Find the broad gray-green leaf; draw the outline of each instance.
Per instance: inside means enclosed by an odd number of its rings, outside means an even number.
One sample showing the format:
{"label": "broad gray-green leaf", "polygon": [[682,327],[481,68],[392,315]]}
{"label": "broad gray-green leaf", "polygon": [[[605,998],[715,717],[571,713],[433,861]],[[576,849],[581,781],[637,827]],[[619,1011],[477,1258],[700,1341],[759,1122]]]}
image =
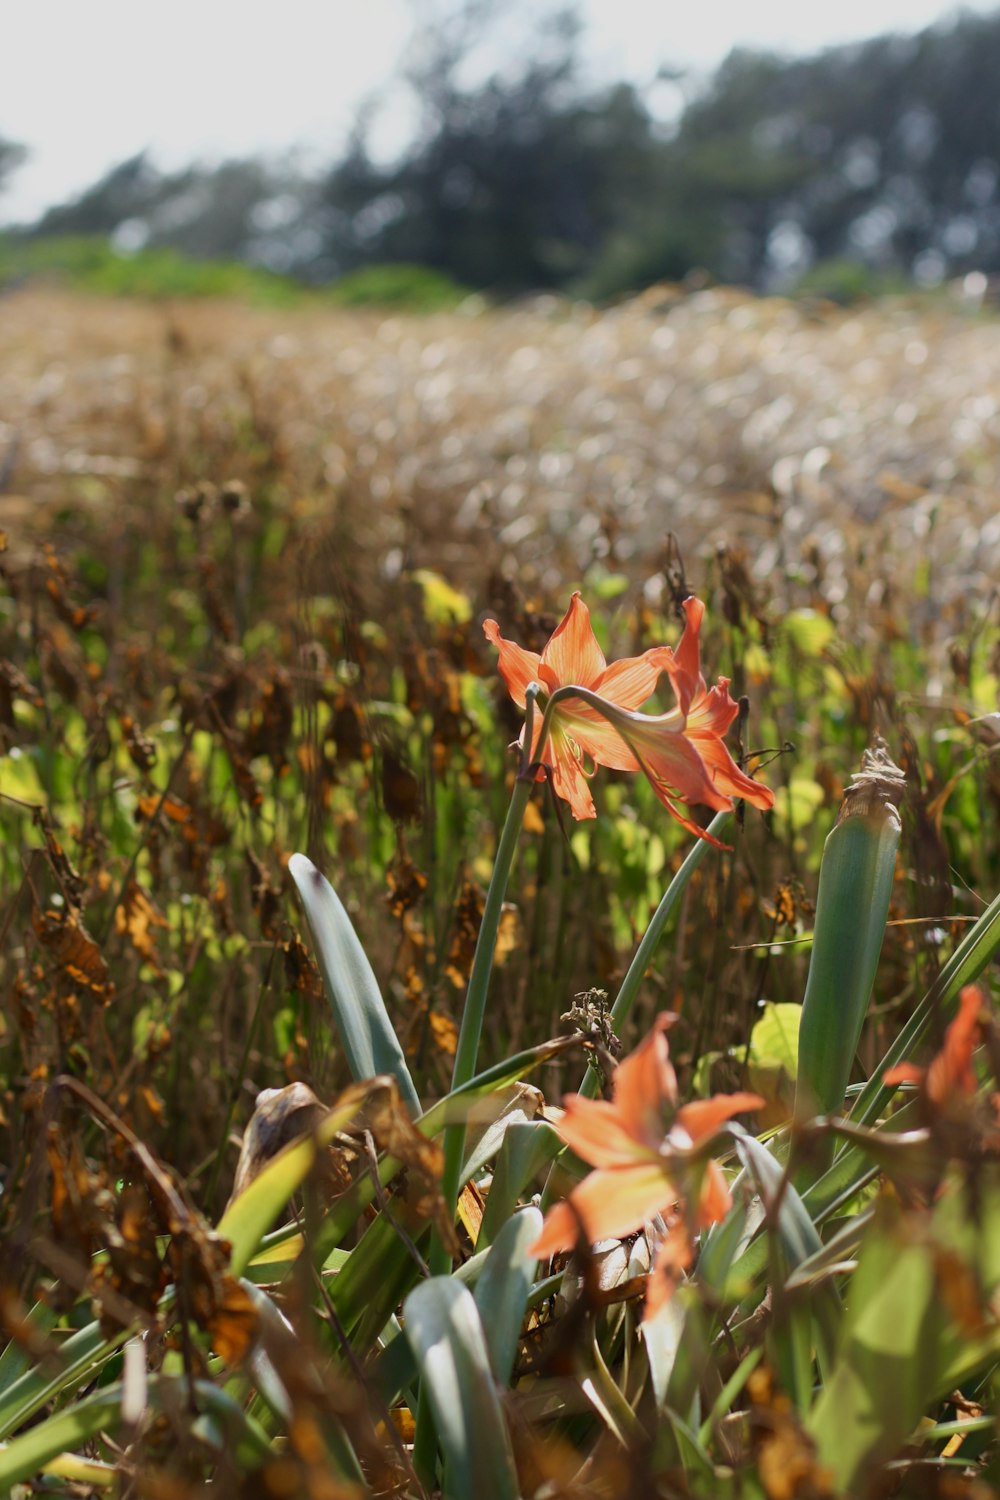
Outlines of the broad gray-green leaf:
{"label": "broad gray-green leaf", "polygon": [[537,1260],[528,1253],[528,1248],[541,1234],[542,1216],[538,1208],[528,1207],[514,1214],[504,1225],[487,1255],[474,1294],[484,1329],[494,1374],[501,1386],[508,1384],[515,1360],[522,1322]]}
{"label": "broad gray-green leaf", "polygon": [[359,1082],[387,1072],[396,1077],[402,1096],[415,1116],[421,1107],[397,1037],[389,1018],[375,975],[345,908],[325,877],[305,855],[293,854],[287,867],[297,886],[307,916],[334,1017],[352,1074]]}
{"label": "broad gray-green leaf", "polygon": [[423,1282],[410,1293],[404,1304],[404,1324],[431,1406],[445,1462],[444,1500],[517,1500],[517,1478],[502,1409],[498,1398],[482,1323],[472,1293],[448,1276],[437,1276]]}
{"label": "broad gray-green leaf", "polygon": [[562,1148],[561,1140],[552,1127],[543,1121],[513,1123],[508,1127],[498,1156],[477,1242],[477,1249],[483,1249],[491,1244],[514,1211],[521,1194],[535,1176]]}
{"label": "broad gray-green leaf", "polygon": [[846,791],[840,817],[824,846],[817,897],[813,947],[800,1025],[795,1115],[802,1121],[841,1110],[869,1002],[884,937],[901,828],[897,805],[906,780],[880,744],[864,753],[861,770]]}

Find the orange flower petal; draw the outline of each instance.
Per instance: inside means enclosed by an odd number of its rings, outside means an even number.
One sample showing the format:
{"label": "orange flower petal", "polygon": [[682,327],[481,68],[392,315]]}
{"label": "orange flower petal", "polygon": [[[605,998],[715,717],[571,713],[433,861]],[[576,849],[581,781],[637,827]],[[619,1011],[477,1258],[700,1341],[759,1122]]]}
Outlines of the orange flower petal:
{"label": "orange flower petal", "polygon": [[569,803],[573,817],[578,820],[592,819],[596,817],[596,811],[587,780],[582,767],[580,752],[558,723],[554,723],[547,747],[541,758],[552,766],[552,786],[557,795]]}
{"label": "orange flower petal", "polygon": [[619,1063],[615,1070],[613,1084],[613,1107],[625,1130],[636,1140],[658,1148],[664,1136],[663,1108],[665,1104],[674,1106],[677,1096],[677,1081],[669,1056],[669,1050],[665,1032],[676,1018],[667,1011],[658,1015],[651,1030],[637,1047]]}
{"label": "orange flower petal", "polygon": [[923,1068],[905,1062],[888,1069],[883,1075],[883,1083],[888,1086],[894,1086],[904,1083],[918,1085],[923,1082],[926,1072]]}
{"label": "orange flower petal", "polygon": [[640,770],[639,762],[619,733],[600,711],[589,704],[569,699],[559,706],[558,717],[567,730],[585,753],[598,765],[613,769],[635,772]]}
{"label": "orange flower petal", "polygon": [[541,662],[550,669],[556,683],[563,686],[574,684],[590,688],[604,672],[607,664],[590,624],[589,612],[580,595],[576,592],[564,617],[542,651]]}
{"label": "orange flower petal", "polygon": [[514,702],[523,709],[526,705],[526,689],[533,681],[540,681],[539,670],[541,658],[538,653],[528,651],[516,644],[503,638],[496,620],[488,619],[483,622],[484,632],[488,640],[499,649],[500,657],[498,666]]}
{"label": "orange flower petal", "polygon": [[669,1208],[677,1199],[677,1191],[663,1164],[648,1164],[593,1172],[574,1189],[570,1196],[573,1211],[578,1214],[591,1244],[603,1238],[621,1238],[638,1230],[662,1210]]}
{"label": "orange flower petal", "polygon": [[773,791],[764,785],[755,781],[741,771],[720,739],[703,732],[686,730],[698,750],[716,789],[732,798],[742,798],[765,812],[773,807],[775,799]]}
{"label": "orange flower petal", "polygon": [[935,1104],[942,1105],[955,1093],[975,1094],[978,1089],[978,1082],[973,1064],[974,1051],[979,1042],[981,1030],[979,1018],[983,1003],[983,994],[977,985],[964,986],[960,994],[959,1012],[947,1028],[941,1050],[931,1063],[926,1074],[927,1097]]}
{"label": "orange flower petal", "polygon": [[725,736],[738,714],[738,705],[729,693],[729,679],[720,676],[716,685],[697,694],[692,701],[687,712],[685,732],[694,736],[719,739]]}
{"label": "orange flower petal", "polygon": [[680,641],[675,651],[664,650],[661,661],[664,670],[669,673],[682,712],[686,715],[693,700],[705,686],[700,667],[700,629],[705,610],[704,603],[692,595],[684,601],[686,624]]}
{"label": "orange flower petal", "polygon": [[582,1095],[572,1094],[565,1097],[565,1112],[557,1127],[560,1137],[571,1150],[594,1167],[605,1168],[628,1166],[649,1159],[651,1151],[655,1158],[663,1130],[657,1130],[652,1141],[636,1133],[618,1105],[602,1100],[591,1100]]}
{"label": "orange flower petal", "polygon": [[593,685],[593,690],[621,708],[636,710],[643,705],[653,693],[663,669],[661,660],[662,648],[652,648],[640,656],[622,659],[610,664]]}
{"label": "orange flower petal", "polygon": [[718,1162],[710,1159],[705,1165],[698,1205],[698,1224],[704,1226],[719,1222],[725,1218],[732,1206],[732,1196],[724,1174]]}
{"label": "orange flower petal", "polygon": [[559,1202],[546,1215],[539,1238],[528,1249],[527,1254],[539,1259],[544,1259],[561,1252],[575,1247],[579,1234],[579,1223],[573,1211],[566,1202]]}
{"label": "orange flower petal", "polygon": [[555,1205],[546,1216],[540,1237],[527,1252],[539,1258],[574,1248],[581,1232],[591,1244],[606,1238],[621,1238],[636,1231],[676,1200],[676,1190],[662,1166],[644,1165],[605,1171],[594,1171],[573,1190],[568,1201]]}
{"label": "orange flower petal", "polygon": [[760,1095],[744,1092],[737,1092],[729,1095],[718,1095],[706,1100],[695,1100],[684,1105],[676,1112],[675,1125],[685,1132],[693,1144],[715,1133],[721,1124],[740,1113],[763,1108],[766,1102]]}
{"label": "orange flower petal", "polygon": [[731,807],[733,801],[714,782],[699,745],[655,717],[635,714],[622,731],[658,797],[668,806],[678,798],[690,804],[703,804],[718,810]]}

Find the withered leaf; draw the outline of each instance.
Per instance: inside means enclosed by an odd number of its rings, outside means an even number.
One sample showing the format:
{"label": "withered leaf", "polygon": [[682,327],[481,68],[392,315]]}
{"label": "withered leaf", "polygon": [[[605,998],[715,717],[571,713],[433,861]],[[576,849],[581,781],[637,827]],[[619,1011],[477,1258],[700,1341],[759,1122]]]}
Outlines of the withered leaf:
{"label": "withered leaf", "polygon": [[162,798],[154,794],[142,794],[137,800],[136,821],[148,821],[158,814],[173,822],[181,824],[189,822],[192,816],[192,809],[178,798],[168,795]]}
{"label": "withered leaf", "polygon": [[393,749],[385,749],[382,754],[382,775],[381,782],[384,805],[389,816],[397,823],[411,822],[420,816],[421,804],[419,784],[416,777],[402,761]]}
{"label": "withered leaf", "polygon": [[283,773],[288,764],[286,751],[293,729],[293,703],[290,679],[287,672],[279,668],[263,686],[251,713],[242,748],[247,760],[258,756],[267,756],[277,774]]}
{"label": "withered leaf", "polygon": [[205,1324],[215,1351],[230,1367],[239,1364],[248,1353],[256,1335],[258,1314],[250,1293],[233,1277],[227,1274],[222,1277],[220,1297],[207,1316]]}
{"label": "withered leaf", "polygon": [[37,807],[33,814],[33,820],[43,835],[50,864],[64,898],[70,907],[80,908],[86,883],[72,865],[62,845],[55,836],[52,822],[46,810],[42,807]]}
{"label": "withered leaf", "polygon": [[[470,974],[485,905],[485,897],[480,887],[470,879],[466,879],[461,887],[454,914],[452,936],[446,970],[447,977],[456,988],[464,988]],[[495,966],[501,967],[519,942],[520,930],[518,912],[512,903],[504,903],[498,927],[493,960]]]}
{"label": "withered leaf", "polygon": [[76,986],[84,988],[106,1005],[114,997],[114,988],[99,947],[85,928],[78,912],[70,908],[41,910],[36,905],[33,917],[33,925],[40,942],[50,952],[66,979]]}
{"label": "withered leaf", "polygon": [[421,1216],[430,1218],[446,1243],[453,1246],[455,1242],[454,1222],[447,1209],[440,1187],[444,1166],[444,1151],[440,1142],[428,1138],[413,1124],[399,1094],[398,1086],[393,1078],[386,1076],[374,1081],[361,1114],[361,1124],[370,1131],[377,1147],[398,1159],[409,1172],[407,1198]]}
{"label": "withered leaf", "polygon": [[451,1017],[438,1010],[431,1010],[428,1020],[432,1036],[439,1050],[449,1056],[454,1056],[457,1050],[458,1030],[456,1023]]}
{"label": "withered leaf", "polygon": [[157,751],[152,741],[142,730],[130,714],[124,712],[119,715],[119,721],[128,754],[136,768],[142,772],[147,772],[155,766],[157,759]]}
{"label": "withered leaf", "polygon": [[15,724],[13,709],[15,700],[19,698],[36,708],[40,708],[44,701],[42,697],[19,668],[12,661],[4,660],[0,662],[0,722],[12,728]]}
{"label": "withered leaf", "polygon": [[266,937],[272,937],[276,934],[280,913],[281,894],[278,887],[272,883],[269,873],[263,862],[249,847],[245,856],[251,879],[251,897],[254,910],[258,918],[262,934]]}
{"label": "withered leaf", "polygon": [[127,936],[132,945],[142,958],[147,963],[158,973],[162,972],[159,962],[156,947],[156,929],[169,929],[169,922],[158,912],[147,892],[132,878],[115,911],[114,919],[115,931]]}
{"label": "withered leaf", "polygon": [[336,702],[332,718],[331,731],[336,747],[336,758],[339,763],[364,760],[370,755],[371,748],[363,721],[362,711],[351,697],[343,693]]}
{"label": "withered leaf", "polygon": [[244,1135],[230,1200],[230,1204],[253,1182],[266,1164],[296,1137],[312,1131],[326,1112],[311,1087],[301,1082],[295,1082],[283,1088],[263,1090],[257,1097],[253,1114]]}
{"label": "withered leaf", "polygon": [[448,978],[456,988],[464,987],[470,974],[485,903],[485,897],[480,887],[468,878],[463,881],[454,912],[452,935],[446,971]]}
{"label": "withered leaf", "polygon": [[400,919],[420,903],[427,888],[427,876],[419,869],[401,846],[386,874],[386,882],[388,889],[386,900],[393,917]]}

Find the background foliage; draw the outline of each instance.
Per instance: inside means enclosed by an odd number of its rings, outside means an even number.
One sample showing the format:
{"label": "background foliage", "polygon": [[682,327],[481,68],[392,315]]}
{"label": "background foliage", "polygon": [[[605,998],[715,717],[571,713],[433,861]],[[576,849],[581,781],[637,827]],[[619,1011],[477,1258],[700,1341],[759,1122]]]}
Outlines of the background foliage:
{"label": "background foliage", "polygon": [[[478,62],[502,16],[473,3],[458,7],[441,28],[416,30],[405,76],[393,86],[416,99],[416,134],[395,161],[373,153],[370,107],[363,109],[341,157],[308,172],[294,160],[239,160],[163,173],[143,154],[121,163],[73,201],[55,206],[12,238],[22,275],[51,265],[51,238],[109,236],[124,255],[144,246],[202,260],[245,261],[322,285],[364,267],[417,264],[461,286],[503,295],[550,289],[602,299],[698,271],[763,289],[804,286],[845,299],[907,283],[935,285],[947,277],[1000,270],[999,146],[994,84],[1000,55],[1000,15],[961,15],[917,35],[884,37],[799,60],[737,50],[705,81],[673,75],[659,86],[673,91],[671,111],[626,83],[596,86],[580,66],[579,26],[571,12],[544,12],[514,62],[490,71]],[[0,179],[17,165],[17,147],[0,144]]]}

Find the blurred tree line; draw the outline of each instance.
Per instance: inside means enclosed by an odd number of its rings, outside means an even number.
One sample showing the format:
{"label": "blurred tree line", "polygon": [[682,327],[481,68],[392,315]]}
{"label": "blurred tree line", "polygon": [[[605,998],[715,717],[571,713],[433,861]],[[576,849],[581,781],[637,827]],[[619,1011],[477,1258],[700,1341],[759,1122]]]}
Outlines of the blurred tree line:
{"label": "blurred tree line", "polygon": [[[240,160],[164,174],[142,155],[120,164],[75,200],[53,208],[23,233],[35,236],[110,234],[122,250],[165,245],[193,256],[244,259],[318,283],[361,268],[405,261],[430,267],[465,285],[503,295],[548,288],[602,299],[703,268],[717,277],[766,289],[813,282],[822,291],[896,276],[928,284],[970,269],[1000,272],[1000,16],[961,15],[915,36],[890,36],[794,60],[752,51],[734,51],[708,81],[676,89],[683,103],[668,122],[651,111],[649,98],[629,83],[595,87],[581,68],[579,23],[571,11],[544,17],[516,65],[470,80],[467,63],[480,38],[485,0],[468,0],[456,23],[420,34],[404,78],[418,101],[418,128],[398,159],[386,163],[371,147],[371,111],[362,109],[347,148],[326,170],[305,172],[293,161]],[[0,177],[16,164],[16,147],[0,141]]]}

